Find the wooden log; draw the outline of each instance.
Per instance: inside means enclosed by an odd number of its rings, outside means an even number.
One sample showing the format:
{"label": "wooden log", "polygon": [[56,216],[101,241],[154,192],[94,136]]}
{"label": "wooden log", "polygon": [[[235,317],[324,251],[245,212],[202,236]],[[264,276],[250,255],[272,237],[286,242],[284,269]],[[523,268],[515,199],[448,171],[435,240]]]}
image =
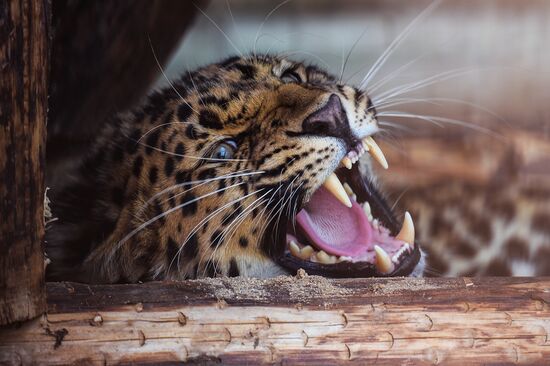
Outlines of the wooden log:
{"label": "wooden log", "polygon": [[44,183],[45,129],[46,125],[49,28],[50,1],[17,0],[19,1],[0,1],[0,277],[0,325],[32,318],[44,312],[45,306],[43,238],[44,234],[43,206],[44,202]]}
{"label": "wooden log", "polygon": [[11,364],[111,364],[154,364],[186,361],[192,364],[274,364],[311,365],[344,364],[416,365],[547,364],[550,360],[550,278],[446,278],[343,279],[333,280],[304,275],[297,277],[284,277],[267,280],[233,278],[211,279],[181,282],[162,282],[131,285],[86,285],[71,283],[51,283],[47,285],[49,302],[47,315],[17,327],[0,330],[0,363]]}

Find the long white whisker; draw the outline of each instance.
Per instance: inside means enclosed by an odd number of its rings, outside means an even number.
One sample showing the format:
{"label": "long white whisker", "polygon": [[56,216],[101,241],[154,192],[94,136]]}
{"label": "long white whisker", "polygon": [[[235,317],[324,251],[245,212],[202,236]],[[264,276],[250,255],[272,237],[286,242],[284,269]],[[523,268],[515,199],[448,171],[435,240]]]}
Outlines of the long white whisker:
{"label": "long white whisker", "polygon": [[435,9],[435,8],[439,6],[442,0],[437,0],[433,2],[418,15],[394,40],[373,65],[367,74],[364,78],[360,85],[360,90],[365,90],[368,84],[371,80],[377,73],[386,61],[412,31],[416,25]]}
{"label": "long white whisker", "polygon": [[162,67],[157,57],[150,38],[148,34],[148,36],[149,44],[154,58],[156,63],[164,78],[168,83],[174,91],[187,106],[197,114],[199,113],[182,97],[182,96],[171,81],[167,76]]}
{"label": "long white whisker", "polygon": [[345,72],[345,69],[350,58],[355,48],[360,41],[366,33],[366,32],[368,28],[366,26],[365,28],[357,39],[353,44],[345,58],[342,65],[340,75],[338,80],[339,84],[341,82]]}
{"label": "long white whisker", "polygon": [[254,42],[253,45],[253,54],[256,55],[257,53],[257,42],[262,29],[265,24],[271,15],[275,12],[280,8],[292,0],[285,0],[278,5],[269,12],[264,19],[260,25],[255,36]]}
{"label": "long white whisker", "polygon": [[380,126],[384,126],[393,128],[405,131],[409,133],[411,133],[415,132],[415,130],[411,128],[407,127],[397,123],[394,123],[386,121],[378,121],[378,123]]}
{"label": "long white whisker", "polygon": [[225,204],[211,213],[200,221],[188,234],[186,238],[179,248],[176,254],[169,264],[168,271],[170,271],[172,265],[175,259],[177,258],[178,267],[178,271],[179,269],[180,256],[184,246],[194,234],[198,232],[202,226],[212,219],[215,216],[219,213],[235,203],[239,202],[261,191],[262,190],[258,190],[238,198]]}
{"label": "long white whisker", "polygon": [[182,187],[196,184],[198,185],[184,191],[183,193],[187,192],[192,189],[204,184],[224,179],[241,177],[259,174],[261,174],[265,171],[260,171],[245,173],[249,171],[249,169],[245,170],[229,173],[231,174],[224,175],[202,180],[199,180],[181,183],[171,186],[157,193],[146,202],[149,203],[159,196],[163,194]]}
{"label": "long white whisker", "polygon": [[239,41],[239,45],[243,48],[244,48],[243,45],[244,43],[240,33],[239,34],[238,29],[236,23],[230,4],[229,0],[226,0],[226,5],[229,13],[233,28],[237,37]]}
{"label": "long white whisker", "polygon": [[431,76],[422,80],[398,86],[387,91],[373,98],[373,103],[377,105],[397,96],[434,84],[439,82],[448,80],[464,74],[476,71],[476,69],[468,68],[462,68],[445,72]]}
{"label": "long white whisker", "polygon": [[[431,50],[424,53],[412,60],[401,66],[378,81],[374,84],[368,90],[369,94],[375,94],[378,89],[387,83],[392,80],[415,63],[424,58],[434,53],[434,50]],[[436,51],[438,49],[450,41],[450,39],[443,42],[435,47]]]}
{"label": "long white whisker", "polygon": [[420,115],[408,113],[392,112],[380,112],[379,116],[389,117],[404,118],[411,118],[423,120],[431,122],[441,127],[444,126],[440,123],[444,123],[468,128],[480,132],[485,133],[499,139],[502,139],[502,136],[487,128],[469,122],[448,118],[436,116],[424,115]]}
{"label": "long white whisker", "polygon": [[148,226],[152,223],[167,215],[188,205],[196,202],[202,199],[234,187],[244,184],[246,182],[240,182],[209,193],[196,198],[182,204],[176,206],[148,220],[144,223],[140,225],[120,240],[116,245],[115,251],[119,249],[118,248],[128,240],[140,231]]}
{"label": "long white whisker", "polygon": [[218,25],[211,17],[198,6],[196,4],[193,4],[216,28],[217,28],[224,37],[237,52],[241,57],[243,57],[243,53],[241,51],[233,42],[230,38]]}
{"label": "long white whisker", "polygon": [[324,59],[317,55],[307,51],[299,50],[297,51],[289,52],[285,53],[286,56],[290,56],[298,54],[302,54],[310,56],[316,59],[320,62],[328,69],[330,69],[330,67],[329,65]]}
{"label": "long white whisker", "polygon": [[506,119],[499,115],[495,112],[478,104],[470,102],[463,100],[452,98],[397,98],[376,106],[376,110],[381,110],[385,108],[398,105],[420,103],[427,103],[440,106],[445,105],[442,103],[452,103],[464,105],[472,107],[481,111],[485,112],[499,120],[504,123],[509,123]]}
{"label": "long white whisker", "polygon": [[190,122],[186,122],[174,121],[175,122],[163,123],[161,124],[153,127],[143,134],[136,142],[137,143],[141,143],[139,142],[149,134],[158,129],[168,125],[179,124],[185,124]]}
{"label": "long white whisker", "polygon": [[168,154],[168,155],[181,157],[199,160],[205,161],[216,162],[245,162],[249,160],[245,159],[226,159],[208,158],[189,155],[184,154],[180,154],[165,150],[134,140],[135,141],[141,145],[145,146],[157,151]]}

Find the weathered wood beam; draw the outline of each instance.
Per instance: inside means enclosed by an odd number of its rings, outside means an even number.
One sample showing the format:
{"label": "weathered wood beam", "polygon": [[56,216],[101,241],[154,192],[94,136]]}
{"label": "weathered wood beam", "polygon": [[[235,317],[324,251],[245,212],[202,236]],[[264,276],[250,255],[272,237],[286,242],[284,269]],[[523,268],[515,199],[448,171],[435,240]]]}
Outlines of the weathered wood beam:
{"label": "weathered wood beam", "polygon": [[307,364],[311,365],[376,363],[381,365],[414,364],[476,365],[485,364],[546,364],[550,358],[550,278],[442,278],[348,279],[332,280],[307,275],[267,280],[228,278],[180,282],[149,283],[136,285],[101,285],[93,286],[71,283],[48,283],[48,314],[41,319],[0,331],[0,364],[30,364],[39,360],[41,364],[152,364],[181,361],[198,364]]}
{"label": "weathered wood beam", "polygon": [[0,325],[32,318],[45,312],[44,261],[42,243],[44,235],[43,205],[44,201],[44,168],[47,103],[47,89],[50,1],[14,0],[0,2],[0,278]]}

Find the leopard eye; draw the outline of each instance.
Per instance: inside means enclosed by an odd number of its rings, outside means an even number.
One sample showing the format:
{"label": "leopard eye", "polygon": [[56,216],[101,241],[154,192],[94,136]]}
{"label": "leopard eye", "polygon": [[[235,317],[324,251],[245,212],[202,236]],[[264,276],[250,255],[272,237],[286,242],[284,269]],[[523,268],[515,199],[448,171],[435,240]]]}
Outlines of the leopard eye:
{"label": "leopard eye", "polygon": [[210,158],[214,159],[218,159],[222,160],[227,159],[232,159],[237,148],[237,145],[235,141],[231,140],[226,140],[222,142],[212,151]]}
{"label": "leopard eye", "polygon": [[281,80],[286,83],[302,83],[302,80],[299,74],[294,71],[290,69],[288,69],[283,72],[281,76]]}

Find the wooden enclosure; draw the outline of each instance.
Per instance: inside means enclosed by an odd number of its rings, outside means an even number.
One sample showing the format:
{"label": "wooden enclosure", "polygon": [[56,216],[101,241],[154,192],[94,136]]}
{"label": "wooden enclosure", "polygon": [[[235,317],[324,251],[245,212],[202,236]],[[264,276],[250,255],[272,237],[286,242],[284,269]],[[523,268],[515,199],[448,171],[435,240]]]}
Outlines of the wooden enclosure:
{"label": "wooden enclosure", "polygon": [[[311,365],[332,364],[443,364],[447,365],[528,364],[546,365],[550,363],[550,278],[536,278],[326,279],[299,272],[296,277],[283,277],[267,280],[222,278],[180,282],[156,282],[127,285],[88,285],[73,283],[45,283],[43,255],[46,128],[50,67],[60,83],[59,64],[51,65],[52,32],[50,27],[52,4],[47,0],[9,0],[0,3],[0,214],[0,364],[13,365],[42,364],[198,364],[307,364]],[[465,175],[473,181],[486,182],[509,150],[504,147],[497,157],[473,169],[463,154],[450,155],[450,160],[462,170],[446,171],[440,167],[434,174],[417,174],[419,166],[429,171],[435,164],[425,158],[451,145],[418,137],[409,144],[421,144],[427,153],[410,156],[409,160],[391,171],[396,183],[407,181],[427,182],[433,176]],[[536,176],[538,166],[548,163],[549,143],[536,133],[518,133],[508,134]],[[185,12],[177,32],[183,32],[194,13],[189,4],[179,8],[173,1],[166,13]],[[141,2],[142,13],[150,15],[150,24],[160,23],[159,2]],[[64,126],[74,116],[55,125],[56,138],[63,139]],[[457,139],[458,152],[471,151],[463,140]],[[148,76],[157,65],[151,62],[141,71]],[[58,91],[52,103],[60,103],[67,97]],[[159,52],[165,60],[173,45],[168,45]],[[108,103],[99,97],[90,108]],[[152,80],[151,76],[138,87],[145,89]],[[173,19],[164,25],[170,28],[178,22]],[[482,138],[476,151],[483,152]],[[402,161],[395,151],[395,155],[394,162]]]}

